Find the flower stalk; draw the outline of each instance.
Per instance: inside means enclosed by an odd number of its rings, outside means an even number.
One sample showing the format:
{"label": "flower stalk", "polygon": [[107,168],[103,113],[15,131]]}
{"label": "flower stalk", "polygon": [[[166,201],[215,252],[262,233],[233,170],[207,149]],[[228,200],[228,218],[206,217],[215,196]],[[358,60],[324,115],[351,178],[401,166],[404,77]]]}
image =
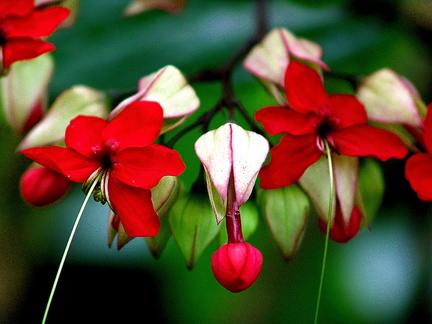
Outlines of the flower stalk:
{"label": "flower stalk", "polygon": [[79,223],[81,219],[82,215],[90,197],[91,197],[95,188],[99,181],[95,180],[88,191],[80,210],[78,214],[72,229],[60,262],[56,275],[50,294],[43,317],[42,324],[45,324],[48,314],[53,298],[59,279],[71,245],[73,239]]}
{"label": "flower stalk", "polygon": [[335,189],[334,182],[333,167],[332,162],[331,151],[328,142],[325,140],[323,141],[328,160],[329,173],[330,181],[330,190],[329,205],[327,217],[327,223],[324,248],[322,264],[318,294],[314,322],[316,324],[318,321],[319,310],[321,301],[323,283],[324,279],[326,263],[327,260],[328,246],[330,234],[330,230],[332,222],[333,200]]}

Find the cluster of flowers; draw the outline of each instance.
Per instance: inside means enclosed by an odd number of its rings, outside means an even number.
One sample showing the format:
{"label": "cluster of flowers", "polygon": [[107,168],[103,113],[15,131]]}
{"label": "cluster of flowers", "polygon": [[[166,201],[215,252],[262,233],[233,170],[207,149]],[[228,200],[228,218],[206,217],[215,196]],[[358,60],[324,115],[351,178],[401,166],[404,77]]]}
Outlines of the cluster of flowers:
{"label": "cluster of flowers", "polygon": [[[330,224],[330,237],[336,242],[346,242],[356,236],[361,227],[366,225],[376,211],[377,196],[371,202],[361,198],[368,192],[367,176],[381,182],[379,164],[361,158],[374,158],[382,161],[405,158],[410,150],[413,154],[406,162],[406,177],[421,200],[432,200],[432,116],[412,85],[407,80],[386,68],[362,79],[354,94],[327,94],[323,81],[323,70],[330,70],[323,61],[320,46],[308,40],[296,37],[286,29],[274,29],[250,51],[243,62],[244,68],[259,79],[278,104],[256,110],[255,120],[263,125],[266,135],[246,130],[231,120],[199,137],[195,144],[195,151],[204,169],[209,199],[204,197],[200,179],[188,192],[178,179],[186,167],[179,153],[164,144],[161,135],[171,132],[199,109],[200,102],[194,90],[180,71],[173,66],[167,66],[139,80],[137,93],[113,108],[106,93],[83,86],[76,86],[63,92],[48,109],[46,100],[53,63],[48,53],[54,47],[39,37],[48,36],[70,14],[66,8],[45,5],[34,6],[33,0],[9,0],[0,3],[0,45],[2,49],[0,88],[1,107],[8,122],[23,139],[17,151],[34,161],[21,178],[22,197],[32,206],[47,206],[64,197],[73,183],[83,183],[84,192],[97,185],[92,193],[96,201],[109,204],[109,246],[116,237],[119,249],[134,237],[145,237],[153,254],[158,257],[172,233],[187,260],[188,267],[192,268],[201,253],[218,234],[222,246],[212,256],[211,263],[214,276],[222,286],[233,292],[242,291],[255,282],[261,270],[263,259],[261,252],[245,241],[256,227],[259,212],[264,216],[285,259],[291,258],[296,252],[302,239],[311,201],[318,216],[318,223],[324,232]],[[327,160],[331,158],[334,173],[335,195],[330,203],[330,172]],[[255,205],[249,199],[254,188],[257,192]],[[225,223],[226,233],[219,233],[220,225]],[[259,188],[254,185],[259,177]]]}

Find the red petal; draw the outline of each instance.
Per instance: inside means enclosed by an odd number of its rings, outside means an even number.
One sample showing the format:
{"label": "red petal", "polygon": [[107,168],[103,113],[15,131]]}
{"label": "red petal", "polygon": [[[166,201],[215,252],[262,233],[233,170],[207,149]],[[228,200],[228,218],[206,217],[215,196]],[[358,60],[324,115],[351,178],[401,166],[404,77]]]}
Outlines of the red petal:
{"label": "red petal", "polygon": [[391,158],[404,158],[408,151],[398,136],[388,131],[376,128],[366,125],[357,125],[330,132],[327,136],[333,145],[332,145],[336,152],[343,155],[352,156],[373,157],[385,161]]}
{"label": "red petal", "polygon": [[314,133],[316,132],[319,121],[318,116],[313,112],[305,114],[303,113],[299,113],[289,108],[285,107],[271,106],[258,110],[255,115],[255,119],[263,124],[264,129],[271,135],[275,135],[283,133],[287,133],[295,135],[302,135]]}
{"label": "red petal", "polygon": [[151,191],[130,186],[118,180],[114,175],[110,174],[108,182],[108,190],[110,203],[118,215],[127,235],[133,237],[138,237],[155,236],[157,235],[161,225],[160,219],[154,210],[151,198]]}
{"label": "red petal", "polygon": [[7,39],[19,37],[38,38],[48,36],[53,33],[60,23],[68,17],[70,13],[68,9],[61,7],[52,7],[44,10],[35,10],[29,14],[24,16],[10,16],[5,19],[4,20],[5,31],[3,36]]}
{"label": "red petal", "polygon": [[3,60],[3,64],[4,68],[8,67],[15,62],[23,60],[32,59],[46,53],[51,52],[55,49],[55,46],[52,44],[39,39],[23,38],[14,38],[9,40],[2,46]]}
{"label": "red petal", "polygon": [[0,3],[0,10],[1,16],[5,17],[9,15],[25,15],[31,12],[34,8],[34,0],[1,0]]}
{"label": "red petal", "polygon": [[139,101],[126,106],[113,120],[109,122],[103,133],[103,139],[107,146],[116,151],[119,151],[126,148],[140,147],[144,147],[153,143],[159,135],[163,121],[163,111],[159,103],[147,101]]}
{"label": "red petal", "polygon": [[345,94],[336,94],[329,97],[332,105],[331,110],[332,115],[338,119],[340,124],[336,125],[341,128],[351,126],[357,124],[366,124],[367,120],[367,115],[364,107],[354,96]]}
{"label": "red petal", "polygon": [[410,183],[411,186],[416,193],[419,198],[425,201],[432,201],[432,156],[426,153],[422,153],[420,154],[416,154],[412,156],[407,160],[405,168],[405,176]]}
{"label": "red petal", "polygon": [[112,157],[112,166],[111,173],[120,180],[131,186],[138,187],[145,189],[150,189],[156,186],[162,177],[167,175],[178,176],[185,170],[185,166],[178,152],[160,145],[153,144],[143,148],[135,148],[123,150]]}
{"label": "red petal", "polygon": [[426,150],[430,153],[432,153],[432,104],[429,104],[424,123],[424,131],[422,136]]}
{"label": "red petal", "polygon": [[316,145],[316,135],[293,136],[288,134],[283,137],[278,145],[277,145],[270,150],[271,158],[270,162],[262,168],[259,174],[261,180],[260,185],[262,189],[273,189],[291,185],[299,179],[307,168],[318,160],[322,154]]}
{"label": "red petal", "polygon": [[39,164],[40,164],[52,170],[62,174],[71,181],[80,183],[86,181],[93,172],[99,167],[99,163],[86,157],[71,149],[54,146],[50,146],[46,147],[41,147],[31,148],[23,151],[22,154]]}
{"label": "red petal", "polygon": [[72,120],[66,129],[65,138],[66,146],[75,150],[87,157],[93,159],[98,159],[97,154],[101,152],[102,148],[102,133],[107,124],[105,120],[94,116],[78,116]]}
{"label": "red petal", "polygon": [[313,111],[318,113],[323,107],[328,107],[330,106],[327,94],[324,88],[321,78],[317,72],[311,68],[292,60],[289,64],[285,76],[285,91],[288,102],[292,108],[298,112],[305,113]]}

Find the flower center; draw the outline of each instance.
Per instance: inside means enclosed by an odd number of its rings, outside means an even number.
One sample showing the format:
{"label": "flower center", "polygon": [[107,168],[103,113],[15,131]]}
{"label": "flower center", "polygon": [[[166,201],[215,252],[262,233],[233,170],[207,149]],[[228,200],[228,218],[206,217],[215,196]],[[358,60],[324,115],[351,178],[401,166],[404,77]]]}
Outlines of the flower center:
{"label": "flower center", "polygon": [[96,202],[100,202],[103,204],[108,203],[111,209],[111,204],[109,199],[108,190],[108,185],[109,173],[111,166],[111,161],[107,155],[102,161],[100,167],[91,174],[87,181],[82,184],[82,190],[87,194],[90,189],[95,182],[97,183],[93,190],[93,197]]}

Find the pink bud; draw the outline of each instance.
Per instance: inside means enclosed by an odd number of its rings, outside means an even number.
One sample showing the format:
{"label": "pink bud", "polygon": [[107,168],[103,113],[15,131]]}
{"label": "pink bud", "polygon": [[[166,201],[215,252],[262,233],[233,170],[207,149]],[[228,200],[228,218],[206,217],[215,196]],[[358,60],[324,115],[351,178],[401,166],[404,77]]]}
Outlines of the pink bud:
{"label": "pink bud", "polygon": [[[344,219],[340,208],[338,204],[338,206],[332,227],[330,229],[330,238],[335,241],[341,243],[345,243],[357,235],[358,231],[359,231],[362,219],[360,211],[357,207],[353,207],[348,223]],[[325,233],[326,231],[327,223],[319,217],[318,223],[321,230]]]}
{"label": "pink bud", "polygon": [[72,184],[73,183],[62,175],[47,168],[43,167],[31,167],[27,170],[26,170],[21,178],[20,185],[21,194],[24,200],[31,205],[39,207],[45,206],[55,202],[64,196],[69,190]]}
{"label": "pink bud", "polygon": [[211,260],[213,273],[217,281],[224,287],[232,292],[239,292],[245,290],[255,282],[261,271],[263,258],[261,253],[258,249],[247,243],[229,243],[224,245],[217,251],[213,254]]}

